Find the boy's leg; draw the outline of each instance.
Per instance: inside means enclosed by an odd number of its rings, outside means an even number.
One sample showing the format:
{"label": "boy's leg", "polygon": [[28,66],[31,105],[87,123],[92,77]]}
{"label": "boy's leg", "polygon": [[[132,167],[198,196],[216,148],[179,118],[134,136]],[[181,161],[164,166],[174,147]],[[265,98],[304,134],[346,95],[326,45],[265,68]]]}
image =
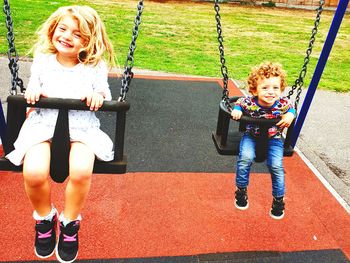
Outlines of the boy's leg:
{"label": "boy's leg", "polygon": [[236,177],[236,186],[237,188],[235,194],[235,205],[238,209],[243,210],[247,209],[249,205],[248,200],[247,189],[249,182],[250,169],[252,164],[255,157],[255,139],[249,135],[244,135],[241,140],[240,145],[240,150],[239,155],[237,160]]}
{"label": "boy's leg", "polygon": [[236,176],[236,186],[242,188],[248,187],[249,181],[250,169],[255,157],[255,139],[249,135],[244,135],[241,140],[240,144],[240,148],[239,155],[237,159]]}
{"label": "boy's leg", "polygon": [[272,207],[270,213],[271,217],[276,219],[280,219],[284,217],[284,213],[285,205],[283,200],[285,193],[285,180],[283,162],[283,141],[280,139],[270,139],[269,142],[268,156],[267,163],[269,170],[271,174],[272,182],[272,190],[273,200]]}
{"label": "boy's leg", "polygon": [[267,166],[271,174],[272,182],[272,195],[275,197],[280,197],[284,196],[285,192],[285,185],[283,161],[283,141],[280,139],[271,139],[269,140],[268,149]]}
{"label": "boy's leg", "polygon": [[79,142],[74,142],[71,146],[69,165],[70,172],[65,194],[65,207],[64,211],[60,216],[60,232],[58,244],[56,251],[57,259],[61,262],[72,262],[77,258],[78,252],[78,233],[80,226],[80,221],[81,219],[80,212],[82,208],[90,189],[91,179],[95,157],[94,153],[85,145]]}

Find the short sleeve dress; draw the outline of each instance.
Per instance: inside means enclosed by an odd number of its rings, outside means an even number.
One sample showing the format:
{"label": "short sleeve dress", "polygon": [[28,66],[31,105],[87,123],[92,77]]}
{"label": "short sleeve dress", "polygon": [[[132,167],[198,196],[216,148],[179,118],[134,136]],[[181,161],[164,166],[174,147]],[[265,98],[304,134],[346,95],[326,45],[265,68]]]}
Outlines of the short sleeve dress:
{"label": "short sleeve dress", "polygon": [[[108,83],[108,70],[105,62],[101,62],[95,66],[85,65],[80,63],[71,68],[63,67],[57,60],[56,55],[51,54],[47,55],[42,54],[35,57],[31,69],[31,75],[27,89],[32,90],[41,89],[49,97],[79,99],[83,96],[95,91],[105,93],[105,100],[111,100],[111,95]],[[14,145],[15,149],[6,156],[13,164],[18,165],[22,164],[25,154],[32,146],[45,141],[49,141],[52,139],[58,114],[58,109],[44,109],[36,108],[30,112],[21,129],[18,137]],[[79,141],[88,146],[94,153],[99,160],[106,161],[112,161],[114,156],[112,140],[100,128],[100,123],[94,111],[85,111],[69,110],[69,129],[71,142]]]}

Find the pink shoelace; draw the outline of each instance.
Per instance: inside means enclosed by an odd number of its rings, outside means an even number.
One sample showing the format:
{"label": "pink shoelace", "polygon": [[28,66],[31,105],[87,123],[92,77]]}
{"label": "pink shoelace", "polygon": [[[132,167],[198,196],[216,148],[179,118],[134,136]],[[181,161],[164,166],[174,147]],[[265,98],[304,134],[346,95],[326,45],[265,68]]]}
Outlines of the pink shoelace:
{"label": "pink shoelace", "polygon": [[52,229],[47,232],[45,233],[42,233],[38,231],[38,237],[39,239],[50,238],[52,233]]}
{"label": "pink shoelace", "polygon": [[75,242],[76,240],[76,238],[77,234],[72,235],[74,236],[68,236],[70,235],[63,234],[64,240],[66,242]]}

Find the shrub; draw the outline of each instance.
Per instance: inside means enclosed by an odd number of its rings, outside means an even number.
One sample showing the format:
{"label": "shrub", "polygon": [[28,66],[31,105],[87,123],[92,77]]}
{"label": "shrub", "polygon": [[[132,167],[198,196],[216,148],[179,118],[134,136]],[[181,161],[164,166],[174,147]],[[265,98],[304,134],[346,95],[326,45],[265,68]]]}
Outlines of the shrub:
{"label": "shrub", "polygon": [[262,6],[267,7],[276,7],[276,3],[270,0],[271,1],[269,1],[266,3],[262,3]]}

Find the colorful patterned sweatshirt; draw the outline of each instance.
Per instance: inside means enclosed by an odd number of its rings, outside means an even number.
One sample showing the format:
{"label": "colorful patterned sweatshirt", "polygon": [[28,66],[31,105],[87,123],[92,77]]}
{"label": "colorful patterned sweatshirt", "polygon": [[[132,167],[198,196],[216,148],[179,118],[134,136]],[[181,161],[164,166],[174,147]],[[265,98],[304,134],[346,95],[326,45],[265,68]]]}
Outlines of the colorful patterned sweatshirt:
{"label": "colorful patterned sweatshirt", "polygon": [[[235,102],[234,109],[242,111],[244,115],[246,115],[255,118],[259,118],[272,119],[277,118],[286,113],[289,112],[293,113],[295,116],[295,110],[290,100],[286,97],[282,97],[278,100],[270,107],[264,107],[258,104],[257,97],[248,96],[240,98]],[[252,136],[256,137],[260,136],[260,130],[258,125],[254,124],[247,124],[245,133],[251,134]],[[281,138],[282,131],[278,126],[274,126],[268,129],[268,138]]]}

